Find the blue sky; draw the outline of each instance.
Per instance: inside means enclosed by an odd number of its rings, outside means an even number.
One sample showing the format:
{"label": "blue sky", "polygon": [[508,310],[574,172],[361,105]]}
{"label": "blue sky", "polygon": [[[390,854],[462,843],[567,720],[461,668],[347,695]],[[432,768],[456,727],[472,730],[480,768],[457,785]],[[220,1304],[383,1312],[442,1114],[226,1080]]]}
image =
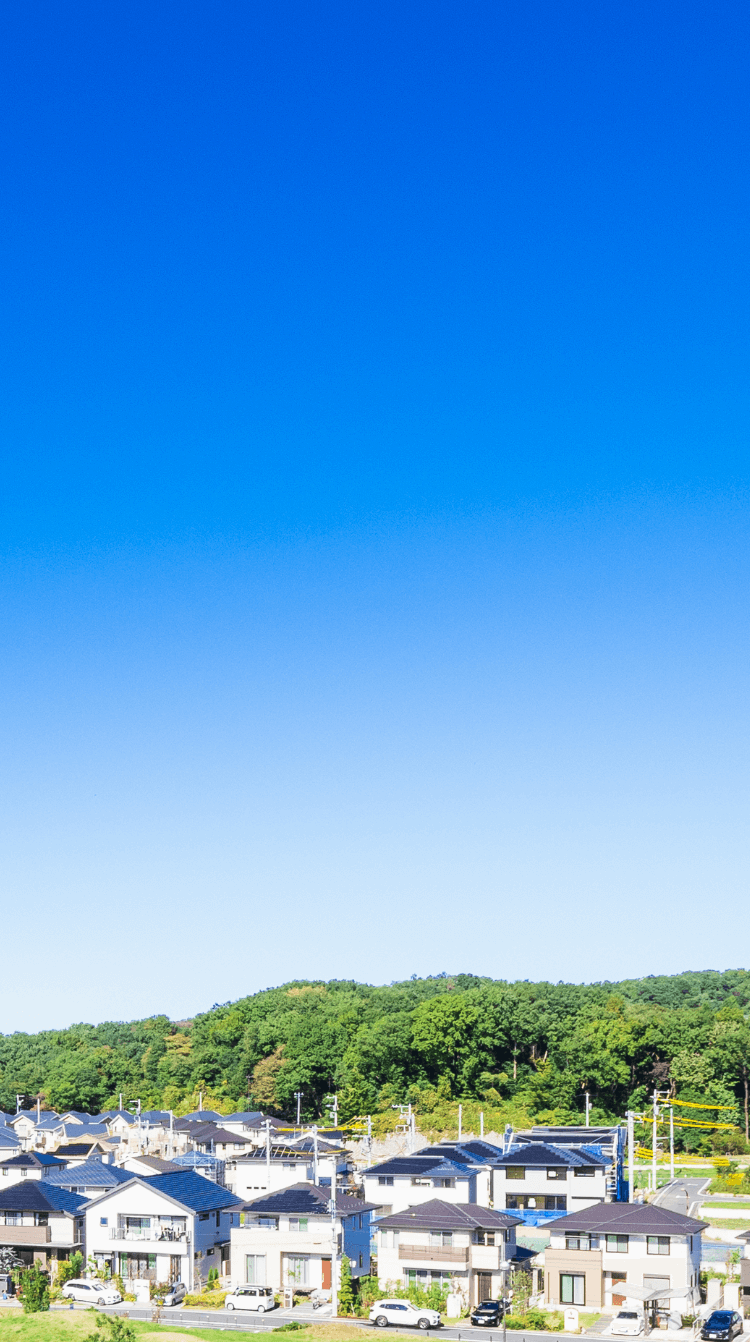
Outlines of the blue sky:
{"label": "blue sky", "polygon": [[0,66],[3,279],[0,287],[2,875],[7,942],[2,1030],[196,1010],[296,976],[387,980],[443,970],[577,981],[743,964],[748,928],[748,471],[750,300],[747,70],[750,16],[740,4],[385,3],[66,5],[33,2],[8,14]]}

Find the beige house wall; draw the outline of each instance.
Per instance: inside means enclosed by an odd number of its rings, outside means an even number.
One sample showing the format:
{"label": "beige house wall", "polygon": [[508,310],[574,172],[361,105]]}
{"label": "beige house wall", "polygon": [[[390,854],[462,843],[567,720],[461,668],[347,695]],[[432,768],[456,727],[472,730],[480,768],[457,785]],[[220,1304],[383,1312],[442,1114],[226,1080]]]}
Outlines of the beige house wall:
{"label": "beige house wall", "polygon": [[547,1304],[560,1305],[560,1273],[584,1274],[586,1279],[585,1288],[585,1307],[602,1308],[602,1251],[566,1250],[547,1248],[545,1252],[545,1299]]}

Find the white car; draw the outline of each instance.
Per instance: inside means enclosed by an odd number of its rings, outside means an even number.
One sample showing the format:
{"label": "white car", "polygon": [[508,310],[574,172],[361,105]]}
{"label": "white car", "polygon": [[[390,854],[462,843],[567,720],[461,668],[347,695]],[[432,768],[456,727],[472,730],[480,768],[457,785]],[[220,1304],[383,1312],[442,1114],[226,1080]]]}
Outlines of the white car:
{"label": "white car", "polygon": [[246,1285],[237,1287],[225,1298],[224,1307],[228,1310],[248,1310],[262,1313],[275,1308],[275,1299],[273,1289],[268,1287]]}
{"label": "white car", "polygon": [[62,1296],[69,1299],[85,1302],[90,1305],[107,1305],[116,1304],[122,1302],[122,1297],[118,1290],[109,1283],[96,1280],[71,1279],[62,1287]]}
{"label": "white car", "polygon": [[632,1310],[621,1310],[614,1318],[609,1331],[613,1336],[637,1336],[644,1331],[645,1325],[643,1313]]}
{"label": "white car", "polygon": [[386,1327],[390,1325],[417,1327],[424,1330],[439,1326],[441,1321],[439,1312],[429,1308],[418,1308],[406,1299],[386,1299],[375,1303],[370,1312],[369,1319],[375,1326]]}

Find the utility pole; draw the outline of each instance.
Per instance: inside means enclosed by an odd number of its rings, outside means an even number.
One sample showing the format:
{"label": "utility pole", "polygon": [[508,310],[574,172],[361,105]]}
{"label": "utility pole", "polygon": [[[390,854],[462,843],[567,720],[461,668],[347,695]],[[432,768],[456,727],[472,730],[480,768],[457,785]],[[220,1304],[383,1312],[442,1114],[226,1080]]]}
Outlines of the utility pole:
{"label": "utility pole", "polygon": [[653,1192],[655,1193],[657,1189],[657,1128],[658,1106],[658,1092],[655,1088],[653,1095],[652,1141],[652,1180]]}
{"label": "utility pole", "polygon": [[670,1179],[674,1181],[674,1109],[672,1105],[670,1105]]}
{"label": "utility pole", "polygon": [[367,1120],[367,1134],[368,1156],[367,1164],[370,1168],[372,1164],[372,1124],[371,1115],[368,1115]]}
{"label": "utility pole", "polygon": [[331,1300],[332,1309],[331,1314],[332,1319],[336,1319],[338,1310],[337,1243],[337,1228],[336,1183],[337,1177],[336,1158],[335,1153],[332,1162],[331,1191]]}
{"label": "utility pole", "polygon": [[316,1187],[318,1184],[318,1130],[317,1125],[314,1125],[312,1129],[313,1139],[313,1182]]}
{"label": "utility pole", "polygon": [[296,1124],[298,1128],[301,1124],[301,1103],[304,1092],[298,1091],[300,1092],[295,1092],[295,1098],[297,1102],[297,1111]]}
{"label": "utility pole", "polygon": [[482,1110],[480,1113],[480,1138],[484,1138],[484,1114]]}
{"label": "utility pole", "polygon": [[266,1137],[266,1163],[267,1185],[267,1192],[270,1193],[271,1173],[271,1149],[270,1136],[271,1126],[270,1119],[266,1119],[265,1123]]}
{"label": "utility pole", "polygon": [[588,1127],[590,1126],[590,1095],[588,1091],[585,1094],[585,1126]]}
{"label": "utility pole", "polygon": [[629,1191],[628,1200],[631,1204],[634,1200],[634,1116],[633,1111],[627,1111],[627,1118],[628,1165],[629,1175]]}
{"label": "utility pole", "polygon": [[170,1131],[168,1150],[168,1159],[171,1160],[173,1156],[173,1144],[174,1122],[174,1116],[173,1111],[169,1110],[170,1118],[170,1126],[169,1133]]}
{"label": "utility pole", "polygon": [[458,1140],[461,1141],[462,1139],[462,1104],[458,1104]]}

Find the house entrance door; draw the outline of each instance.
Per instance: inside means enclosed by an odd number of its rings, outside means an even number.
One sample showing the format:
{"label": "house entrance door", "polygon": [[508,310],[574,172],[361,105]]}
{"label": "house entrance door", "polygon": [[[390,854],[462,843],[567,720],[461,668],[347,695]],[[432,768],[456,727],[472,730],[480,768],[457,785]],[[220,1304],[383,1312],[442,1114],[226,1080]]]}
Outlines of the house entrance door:
{"label": "house entrance door", "polygon": [[611,1276],[612,1284],[612,1307],[620,1307],[625,1304],[626,1296],[626,1292],[624,1285],[627,1279],[627,1274],[623,1272],[612,1272]]}
{"label": "house entrance door", "polygon": [[180,1280],[181,1266],[181,1256],[177,1255],[171,1255],[170,1258],[169,1283],[171,1284]]}
{"label": "house entrance door", "polygon": [[322,1288],[326,1290],[331,1289],[332,1283],[332,1260],[329,1258],[322,1258]]}
{"label": "house entrance door", "polygon": [[491,1273],[487,1272],[477,1272],[476,1277],[476,1288],[475,1303],[478,1305],[483,1301],[491,1299],[492,1283]]}

